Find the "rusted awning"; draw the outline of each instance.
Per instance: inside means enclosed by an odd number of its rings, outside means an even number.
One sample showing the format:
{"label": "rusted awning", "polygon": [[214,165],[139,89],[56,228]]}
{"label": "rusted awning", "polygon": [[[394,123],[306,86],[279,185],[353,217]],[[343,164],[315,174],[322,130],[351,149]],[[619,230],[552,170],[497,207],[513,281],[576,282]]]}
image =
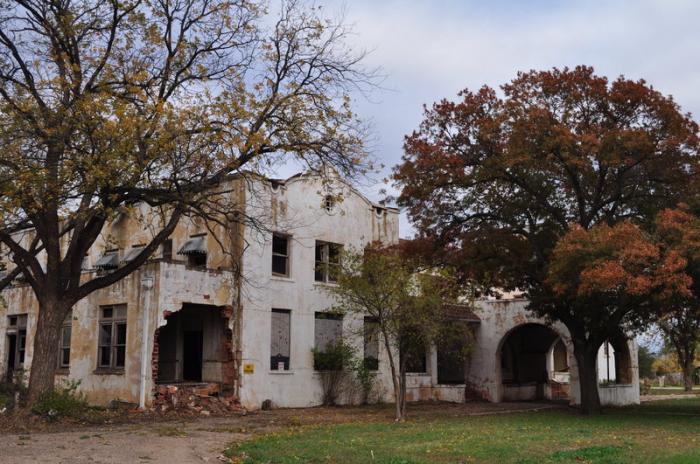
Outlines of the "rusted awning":
{"label": "rusted awning", "polygon": [[178,254],[182,255],[199,254],[206,254],[206,245],[205,240],[206,236],[196,236],[198,237],[193,237],[186,241],[184,245],[179,249]]}
{"label": "rusted awning", "polygon": [[118,268],[119,262],[118,251],[111,251],[107,252],[100,258],[97,261],[94,265],[95,268],[102,269],[114,269]]}

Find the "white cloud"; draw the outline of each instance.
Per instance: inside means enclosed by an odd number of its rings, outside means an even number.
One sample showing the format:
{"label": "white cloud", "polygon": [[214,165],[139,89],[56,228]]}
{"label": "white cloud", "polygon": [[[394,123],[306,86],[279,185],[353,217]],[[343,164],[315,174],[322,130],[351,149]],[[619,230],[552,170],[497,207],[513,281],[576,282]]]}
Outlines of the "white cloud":
{"label": "white cloud", "polygon": [[[358,0],[345,4],[347,20],[355,25],[356,47],[373,50],[366,63],[370,66],[381,66],[388,75],[385,85],[393,90],[375,94],[371,102],[359,100],[356,107],[361,115],[374,121],[378,139],[376,156],[390,167],[399,162],[403,137],[417,127],[422,115],[422,106],[443,98],[455,98],[457,92],[465,87],[476,88],[484,84],[495,87],[513,78],[518,71],[585,64],[594,66],[598,73],[613,78],[623,74],[630,78],[644,78],[664,93],[673,95],[685,110],[700,115],[700,93],[697,89],[700,78],[700,29],[696,26],[700,13],[700,2],[679,0],[599,1],[500,1],[482,2],[372,1]],[[326,2],[329,10],[340,9],[341,2]],[[401,235],[411,234],[404,217]]]}

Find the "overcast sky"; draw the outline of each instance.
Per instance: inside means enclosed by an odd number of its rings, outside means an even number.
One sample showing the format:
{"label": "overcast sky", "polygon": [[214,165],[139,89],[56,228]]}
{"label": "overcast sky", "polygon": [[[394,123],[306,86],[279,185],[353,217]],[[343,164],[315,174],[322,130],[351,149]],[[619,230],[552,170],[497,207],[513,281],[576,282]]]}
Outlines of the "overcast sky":
{"label": "overcast sky", "polygon": [[[332,15],[344,9],[347,21],[353,25],[356,33],[352,44],[355,48],[372,50],[365,63],[370,67],[380,66],[387,77],[384,84],[389,90],[376,93],[370,101],[359,99],[355,106],[358,113],[373,122],[376,140],[372,148],[376,157],[390,168],[401,160],[403,137],[417,127],[422,117],[422,106],[443,98],[455,98],[458,91],[464,88],[477,88],[484,84],[495,87],[513,78],[518,71],[585,64],[593,66],[598,73],[613,78],[621,74],[634,79],[643,78],[663,93],[673,95],[684,110],[700,115],[700,0],[570,1],[524,0],[454,1],[322,0],[327,13]],[[412,232],[404,214],[401,225],[401,236],[410,236]],[[376,201],[378,186],[363,188]]]}

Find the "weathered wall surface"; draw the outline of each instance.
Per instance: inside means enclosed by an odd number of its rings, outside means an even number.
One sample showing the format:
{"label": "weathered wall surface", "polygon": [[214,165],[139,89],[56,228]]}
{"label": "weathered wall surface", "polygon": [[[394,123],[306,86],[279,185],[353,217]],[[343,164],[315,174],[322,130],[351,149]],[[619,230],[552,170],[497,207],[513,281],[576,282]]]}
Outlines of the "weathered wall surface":
{"label": "weathered wall surface", "polygon": [[[231,301],[231,272],[187,269],[184,264],[154,262],[146,265],[118,283],[93,293],[73,307],[70,369],[57,373],[57,381],[66,380],[80,381],[80,389],[93,404],[104,404],[114,399],[138,403],[141,382],[142,344],[147,343],[146,397],[150,400],[153,386],[151,359],[154,343],[154,329],[166,323],[164,311],[178,311],[185,302],[212,305],[229,305]],[[113,372],[97,369],[99,314],[100,306],[127,304],[127,345],[124,372]],[[28,313],[27,353],[25,359],[25,370],[31,368],[34,334],[38,307],[31,288],[26,284],[7,289],[3,294],[6,305],[3,316]],[[0,372],[6,372],[7,346],[3,337],[0,347]],[[0,317],[0,333],[4,334],[8,317]],[[143,280],[150,280],[153,284],[152,288],[146,288]]]}
{"label": "weathered wall surface", "polygon": [[[172,247],[168,257],[162,248],[152,255],[152,260],[123,280],[91,294],[73,307],[70,369],[58,372],[57,380],[68,379],[81,381],[80,388],[93,403],[104,404],[111,399],[138,402],[141,382],[142,346],[146,342],[147,372],[146,386],[149,393],[153,385],[151,364],[154,350],[154,330],[166,324],[166,313],[180,310],[185,303],[220,306],[231,306],[235,294],[234,275],[231,271],[235,257],[242,245],[236,240],[240,225],[232,225],[225,230],[219,223],[206,224],[201,218],[182,218],[171,237]],[[120,263],[136,247],[146,244],[161,230],[162,218],[158,211],[143,205],[138,205],[117,215],[100,234],[85,259],[85,269],[92,269],[106,251],[117,250]],[[97,369],[99,308],[103,305],[125,304],[127,308],[127,344],[124,372],[112,373]],[[26,350],[24,368],[26,372],[31,366],[38,305],[29,285],[19,283],[4,290],[0,307],[0,375],[4,376],[7,370],[8,348],[5,335],[9,315],[28,314]],[[204,242],[207,253],[206,269],[195,269],[187,266],[187,256],[177,254],[181,247],[194,236],[206,234]],[[241,179],[231,181],[224,187],[226,194],[222,201],[232,209],[244,207],[244,183]],[[10,269],[14,265],[3,255],[4,264]],[[94,275],[94,270],[84,272],[84,280]],[[24,242],[32,236],[30,232],[23,237]]]}
{"label": "weathered wall surface", "polygon": [[[510,331],[524,324],[531,323],[547,325],[560,336],[567,350],[568,362],[570,369],[570,404],[575,405],[580,404],[580,390],[577,366],[569,333],[565,326],[560,323],[548,324],[545,320],[535,317],[526,310],[527,301],[520,299],[481,301],[477,303],[476,312],[482,320],[476,331],[475,348],[470,358],[468,377],[471,383],[470,388],[474,389],[476,394],[487,400],[495,402],[524,399],[532,396],[533,392],[530,386],[514,387],[505,387],[502,382],[500,358],[502,344]],[[628,340],[632,375],[632,383],[627,385],[616,385],[609,387],[599,387],[601,402],[605,405],[639,404],[639,383],[636,341]]]}
{"label": "weathered wall surface", "polygon": [[[398,242],[398,213],[394,210],[378,208],[341,181],[331,186],[333,194],[343,198],[328,212],[324,206],[324,198],[328,192],[318,179],[297,176],[275,190],[258,184],[248,197],[259,200],[250,204],[251,211],[269,210],[270,229],[290,235],[290,277],[274,277],[271,272],[271,234],[260,234],[250,231],[246,234],[247,248],[244,258],[244,287],[241,292],[243,312],[242,339],[243,363],[254,366],[254,372],[242,374],[241,401],[246,407],[259,407],[265,399],[271,399],[281,406],[297,407],[317,405],[321,399],[321,387],[313,367],[312,349],[314,345],[315,312],[327,311],[333,303],[324,290],[330,284],[314,282],[315,240],[335,243],[358,250],[371,241],[380,240],[386,243]],[[291,310],[290,371],[275,371],[270,369],[271,312],[273,308]],[[362,355],[362,320],[346,317],[343,323],[343,331],[347,339],[355,343]],[[384,350],[380,350],[380,378],[382,383],[390,388],[388,365]]]}
{"label": "weathered wall surface", "polygon": [[[81,381],[81,388],[93,403],[103,404],[113,399],[138,402],[144,362],[147,398],[150,402],[157,367],[158,345],[155,332],[168,324],[168,315],[181,310],[185,304],[222,308],[229,332],[216,335],[218,340],[204,340],[208,351],[203,361],[206,379],[218,378],[239,379],[239,393],[243,406],[256,409],[268,398],[281,406],[300,407],[320,404],[322,395],[318,374],[314,371],[312,351],[315,338],[315,313],[327,311],[334,304],[326,291],[332,283],[315,282],[315,241],[335,243],[358,251],[371,241],[398,242],[398,211],[373,204],[341,180],[326,186],[318,178],[302,175],[274,184],[260,180],[236,184],[230,204],[246,204],[246,214],[260,221],[260,228],[235,226],[223,231],[219,225],[212,226],[219,240],[197,219],[184,219],[173,235],[172,258],[164,259],[160,254],[133,274],[112,286],[93,293],[74,307],[72,326],[71,366],[58,377]],[[495,401],[532,398],[532,387],[503,385],[500,356],[503,340],[514,329],[528,323],[546,324],[525,310],[527,301],[512,298],[495,301],[479,301],[476,311],[482,322],[475,326],[475,346],[468,364],[466,385],[438,385],[436,349],[430,352],[426,373],[408,375],[407,395],[409,400],[461,401],[475,397]],[[124,372],[108,372],[97,370],[99,307],[118,304],[127,305],[127,353]],[[127,215],[115,221],[99,238],[87,259],[91,266],[106,250],[118,248],[122,257],[134,246],[147,242],[157,228],[149,227],[146,218],[158,220],[146,210],[138,208],[133,219]],[[25,367],[30,368],[38,307],[29,285],[15,285],[2,292],[5,306],[0,309],[0,373],[6,371],[7,347],[4,336],[10,314],[28,314],[28,332]],[[270,369],[271,309],[290,310],[290,370],[280,371]],[[639,402],[636,342],[628,341],[632,374],[630,384],[599,387],[602,404],[626,404]],[[192,269],[177,252],[192,236],[207,233],[208,269]],[[272,231],[289,235],[289,276],[272,276]],[[577,369],[568,332],[562,324],[552,324],[550,328],[564,340],[570,369],[570,402],[577,405],[580,397]],[[385,348],[379,344],[378,398],[393,401],[389,364]],[[362,317],[346,317],[343,321],[343,336],[356,346],[359,356],[363,353]],[[242,278],[237,281],[235,263],[242,252]],[[325,201],[330,193],[335,202],[329,208]],[[213,349],[228,350],[229,359]],[[345,402],[358,400],[347,396]]]}

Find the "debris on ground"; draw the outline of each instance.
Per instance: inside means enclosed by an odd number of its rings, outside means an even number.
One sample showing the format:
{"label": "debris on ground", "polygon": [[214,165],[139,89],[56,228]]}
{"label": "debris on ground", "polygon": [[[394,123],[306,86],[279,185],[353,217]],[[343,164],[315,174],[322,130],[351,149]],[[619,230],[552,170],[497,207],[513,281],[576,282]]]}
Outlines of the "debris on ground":
{"label": "debris on ground", "polygon": [[247,413],[233,393],[222,393],[218,384],[199,384],[190,386],[184,385],[157,385],[155,396],[151,410],[157,413],[167,413],[172,411],[181,412],[190,412],[207,416],[212,414],[219,415],[234,412],[242,414]]}

